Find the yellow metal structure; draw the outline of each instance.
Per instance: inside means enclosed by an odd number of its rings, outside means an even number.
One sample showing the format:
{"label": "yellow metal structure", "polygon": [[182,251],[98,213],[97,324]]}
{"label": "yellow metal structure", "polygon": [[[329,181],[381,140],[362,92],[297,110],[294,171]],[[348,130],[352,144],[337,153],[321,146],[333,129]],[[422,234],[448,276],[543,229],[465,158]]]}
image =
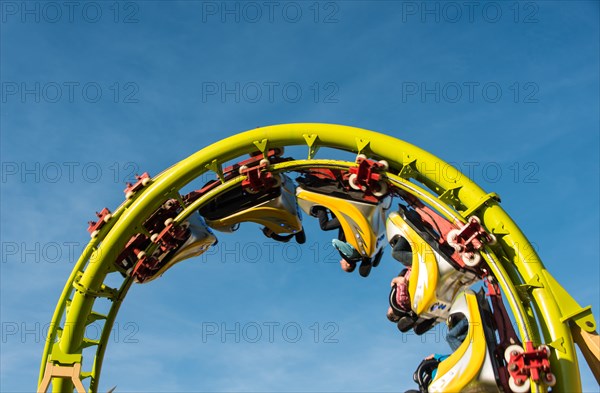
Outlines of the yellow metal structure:
{"label": "yellow metal structure", "polygon": [[[225,139],[206,147],[164,171],[115,210],[112,217],[84,250],[67,281],[52,319],[41,362],[39,384],[52,377],[54,392],[73,391],[73,380],[54,372],[61,367],[75,367],[82,363],[83,348],[95,347],[95,356],[90,370],[81,371],[80,378],[89,384],[89,392],[97,392],[104,354],[114,320],[132,282],[129,277],[124,279],[118,288],[108,286],[105,282],[107,275],[115,272],[114,261],[130,237],[138,231],[145,219],[169,198],[178,198],[180,190],[208,170],[220,173],[222,164],[253,151],[292,145],[307,146],[307,159],[269,165],[268,170],[275,173],[304,168],[349,168],[353,162],[314,159],[319,147],[329,147],[389,161],[390,169],[385,175],[389,184],[412,194],[426,202],[452,221],[465,223],[465,218],[476,213],[486,228],[498,238],[498,245],[485,249],[483,256],[497,278],[513,311],[522,340],[532,340],[536,344],[546,343],[553,348],[551,362],[557,381],[555,392],[581,391],[578,362],[571,329],[575,328],[588,333],[595,332],[596,323],[589,307],[583,308],[569,295],[548,272],[526,237],[500,205],[494,194],[489,194],[448,164],[431,154],[408,143],[386,135],[343,125],[306,123],[278,125],[254,129]],[[180,223],[217,195],[239,185],[243,175],[222,184],[184,208],[175,221]],[[85,337],[86,326],[97,320],[105,321],[99,341]],[[95,300],[100,297],[109,299],[113,305],[105,315],[94,310]],[[532,383],[532,391],[539,392],[546,389]]]}

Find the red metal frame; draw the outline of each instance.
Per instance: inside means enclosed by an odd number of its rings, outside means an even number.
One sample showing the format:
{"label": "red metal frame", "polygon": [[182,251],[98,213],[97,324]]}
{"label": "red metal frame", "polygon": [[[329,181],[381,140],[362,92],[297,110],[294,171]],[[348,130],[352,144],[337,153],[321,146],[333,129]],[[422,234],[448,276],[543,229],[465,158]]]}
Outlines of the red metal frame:
{"label": "red metal frame", "polygon": [[[161,268],[160,256],[143,255],[139,258],[140,253],[146,250],[153,242],[157,244],[162,255],[178,248],[188,239],[190,232],[186,226],[176,225],[172,222],[166,225],[167,220],[176,216],[181,210],[181,205],[178,200],[172,199],[152,214],[143,224],[147,233],[153,234],[152,241],[144,232],[132,236],[117,258],[115,263],[123,270],[133,269],[129,274],[139,282],[145,281]],[[265,158],[261,152],[255,152],[247,159],[225,168],[223,172],[225,182],[239,175],[241,166],[247,167],[240,173],[248,176],[241,185],[253,191],[257,191],[274,186],[276,181],[272,173],[265,171],[266,163],[259,163]],[[185,204],[191,203],[221,184],[221,180],[215,179],[207,183],[201,188],[181,197]],[[149,173],[145,172],[140,176],[135,175],[137,180],[135,184],[127,183],[124,193],[129,196],[143,188],[150,179]],[[281,157],[283,149],[275,148],[268,151],[266,155],[271,163],[286,161],[291,159]],[[96,215],[101,219],[97,222],[91,222],[88,231],[92,232],[101,228],[104,224],[103,218],[111,212],[106,208]],[[126,265],[122,264],[123,260],[127,261]]]}
{"label": "red metal frame", "polygon": [[527,341],[525,344],[524,352],[513,351],[510,355],[510,360],[508,364],[508,371],[518,386],[522,384],[530,377],[537,382],[548,382],[542,379],[543,375],[547,378],[553,378],[551,373],[549,357],[550,353],[549,347],[543,346],[536,349],[531,341]]}
{"label": "red metal frame", "polygon": [[88,224],[89,224],[87,230],[90,234],[92,234],[96,231],[98,231],[105,225],[107,221],[106,217],[109,217],[111,213],[109,209],[105,207],[100,212],[96,212],[96,216],[98,217],[98,221],[89,221]]}
{"label": "red metal frame", "polygon": [[161,250],[161,251],[165,253],[177,248],[186,241],[190,234],[188,228],[180,225],[176,225],[172,222],[166,226],[154,240],[153,242],[158,244]]}
{"label": "red metal frame", "polygon": [[151,178],[148,172],[144,172],[141,176],[136,175],[137,182],[133,184],[128,182],[127,186],[124,190],[125,195],[129,195],[143,188]]}
{"label": "red metal frame", "polygon": [[492,238],[482,226],[479,220],[473,216],[469,220],[459,231],[457,235],[456,242],[460,249],[459,252],[474,252],[480,250],[483,246],[483,242],[491,242]]}
{"label": "red metal frame", "polygon": [[[460,229],[457,225],[452,223],[443,217],[434,210],[429,207],[416,198],[403,195],[402,196],[420,216],[422,221],[428,224],[439,233],[439,237],[436,241],[441,245],[448,244],[447,240],[447,236],[450,231]],[[450,256],[457,265],[465,269],[474,271],[479,274],[482,274],[481,269],[479,269],[465,265],[460,256],[457,252],[453,252]]]}
{"label": "red metal frame", "polygon": [[379,185],[379,181],[384,181],[384,177],[378,172],[385,171],[385,167],[382,163],[361,157],[357,157],[357,166],[349,168],[349,174],[356,174],[356,184],[360,186],[365,193],[372,193],[371,190],[376,189]]}
{"label": "red metal frame", "polygon": [[268,164],[260,164],[240,170],[240,174],[246,176],[246,179],[243,180],[241,186],[246,190],[253,193],[258,193],[258,192],[267,190],[276,186],[277,182],[275,176],[270,172],[263,170],[268,167]]}

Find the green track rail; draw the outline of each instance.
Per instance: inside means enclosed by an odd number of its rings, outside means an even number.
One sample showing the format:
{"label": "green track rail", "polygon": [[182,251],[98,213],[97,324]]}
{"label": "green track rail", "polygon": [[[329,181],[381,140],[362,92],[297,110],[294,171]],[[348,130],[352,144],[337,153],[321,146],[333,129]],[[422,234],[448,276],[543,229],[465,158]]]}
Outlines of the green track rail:
{"label": "green track rail", "polygon": [[[348,168],[355,164],[351,162],[313,158],[321,146],[357,153],[389,161],[391,170],[386,174],[391,185],[417,196],[454,222],[466,222],[467,217],[477,213],[486,228],[497,236],[499,243],[486,249],[483,255],[499,282],[512,311],[522,340],[532,340],[536,345],[544,343],[554,348],[551,360],[553,372],[557,376],[556,392],[581,391],[580,373],[571,330],[574,326],[592,334],[597,326],[589,306],[582,309],[548,272],[530,243],[516,224],[500,206],[497,195],[486,192],[453,167],[431,154],[406,142],[378,133],[348,126],[306,123],[278,125],[255,129],[224,139],[201,150],[154,177],[152,182],[119,207],[97,237],[91,240],[77,262],[63,290],[54,313],[43,353],[38,384],[42,382],[48,364],[67,367],[83,363],[83,348],[96,347],[91,370],[82,370],[79,376],[83,381],[89,378],[89,392],[97,392],[105,351],[117,313],[132,284],[131,278],[124,279],[118,288],[109,287],[105,282],[108,274],[119,275],[113,262],[131,236],[140,232],[144,220],[169,198],[179,198],[181,189],[209,170],[221,176],[223,163],[257,150],[264,152],[269,148],[304,145],[307,149],[307,158],[270,165],[268,171],[283,172],[311,168]],[[174,221],[181,222],[217,195],[239,184],[244,178],[240,176],[221,185],[187,206]],[[85,337],[86,326],[104,320],[100,340],[91,340]],[[66,378],[53,378],[53,392],[74,391],[72,380]],[[93,310],[97,298],[107,298],[112,302],[109,312],[104,315]],[[546,387],[532,384],[532,392],[546,392]]]}

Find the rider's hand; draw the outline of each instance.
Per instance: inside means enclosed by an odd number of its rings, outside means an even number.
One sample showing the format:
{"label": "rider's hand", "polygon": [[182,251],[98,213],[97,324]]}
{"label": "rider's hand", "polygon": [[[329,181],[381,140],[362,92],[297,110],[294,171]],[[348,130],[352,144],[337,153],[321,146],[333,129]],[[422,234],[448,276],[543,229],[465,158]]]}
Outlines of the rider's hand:
{"label": "rider's hand", "polygon": [[403,276],[398,276],[400,277],[395,277],[391,282],[391,287],[395,286],[393,285],[399,286],[405,283],[406,281],[405,277]]}

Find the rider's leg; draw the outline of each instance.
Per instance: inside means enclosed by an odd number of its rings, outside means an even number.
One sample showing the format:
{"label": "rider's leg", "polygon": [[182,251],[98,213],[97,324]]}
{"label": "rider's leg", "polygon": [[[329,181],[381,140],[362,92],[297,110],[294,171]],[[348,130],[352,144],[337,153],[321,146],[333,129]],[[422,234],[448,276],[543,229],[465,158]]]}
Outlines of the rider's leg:
{"label": "rider's leg", "polygon": [[454,324],[448,331],[446,336],[446,340],[450,347],[451,347],[452,351],[456,351],[465,339],[468,333],[469,324],[467,319],[463,316],[464,317]]}
{"label": "rider's leg", "polygon": [[346,242],[342,241],[338,239],[333,239],[332,244],[343,256],[347,261],[352,262],[356,262],[360,257],[359,253],[353,246]]}
{"label": "rider's leg", "polygon": [[404,237],[400,236],[397,240],[393,246],[392,251],[392,257],[406,266],[412,266],[412,250],[409,243]]}

